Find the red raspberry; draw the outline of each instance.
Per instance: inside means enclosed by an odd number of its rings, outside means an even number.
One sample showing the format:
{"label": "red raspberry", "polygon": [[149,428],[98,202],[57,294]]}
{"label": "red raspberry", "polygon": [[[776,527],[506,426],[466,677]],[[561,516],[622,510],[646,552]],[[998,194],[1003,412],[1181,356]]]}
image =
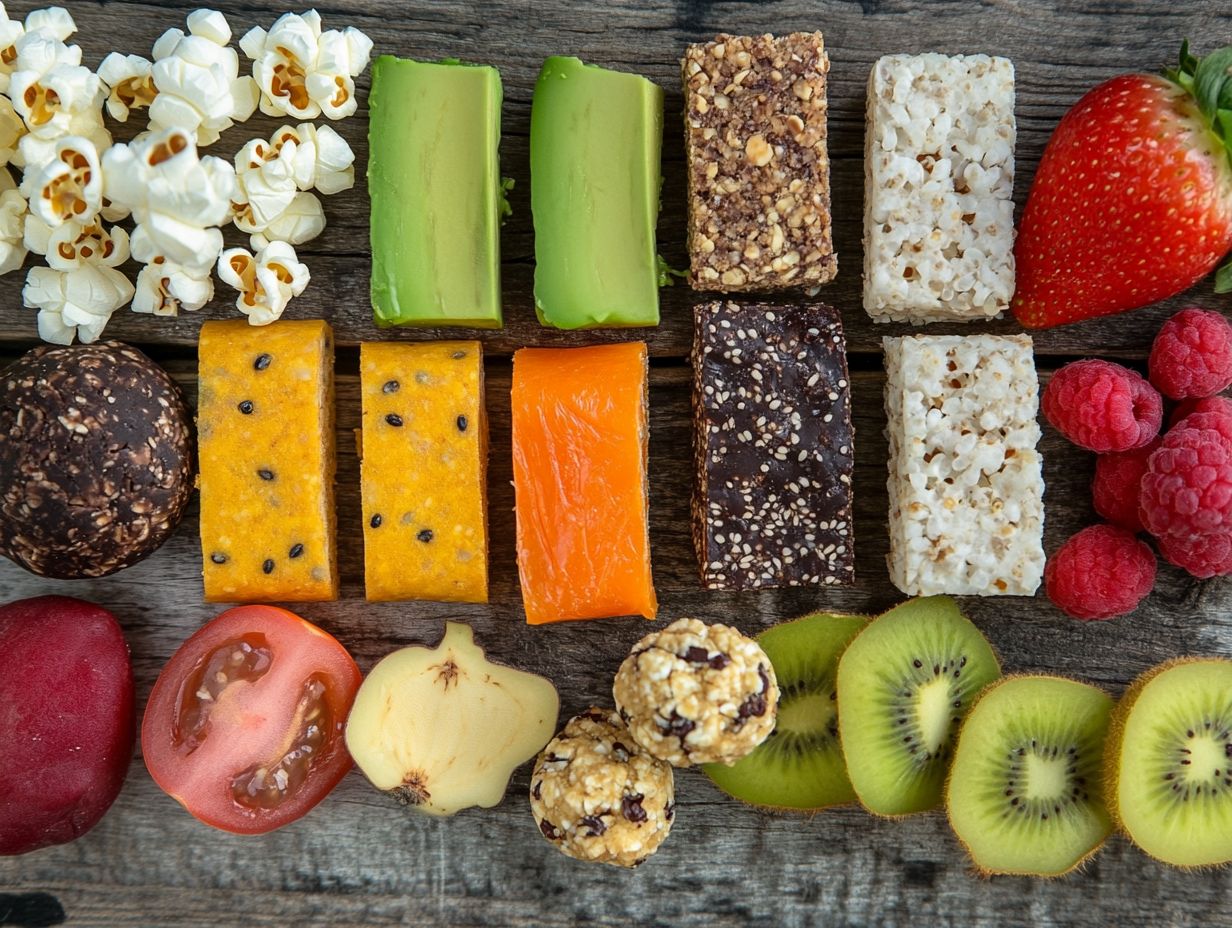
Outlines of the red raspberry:
{"label": "red raspberry", "polygon": [[1216,430],[1189,428],[1183,425],[1168,432],[1159,447],[1150,457],[1140,488],[1140,512],[1144,527],[1156,537],[1172,536],[1181,540],[1201,535],[1232,533],[1232,444]]}
{"label": "red raspberry", "polygon": [[1055,373],[1043,394],[1041,402],[1044,414],[1050,423],[1076,445],[1099,453],[1128,450],[1146,445],[1158,434],[1162,418],[1162,397],[1142,376],[1120,365],[1100,360],[1083,360],[1068,364]]}
{"label": "red raspberry", "polygon": [[1135,533],[1144,530],[1139,512],[1139,490],[1142,478],[1146,472],[1149,455],[1160,445],[1157,438],[1142,448],[1099,455],[1096,460],[1095,471],[1091,489],[1095,511],[1103,518],[1112,523]]}
{"label": "red raspberry", "polygon": [[1232,574],[1232,534],[1221,533],[1208,535],[1186,536],[1167,536],[1157,539],[1160,552],[1166,560],[1198,578],[1205,578]]}
{"label": "red raspberry", "polygon": [[1100,524],[1083,529],[1063,544],[1047,562],[1044,575],[1047,594],[1050,600],[1069,616],[1080,619],[1106,619],[1131,613],[1153,588],[1156,572],[1156,558],[1149,546],[1124,529],[1115,526]]}
{"label": "red raspberry", "polygon": [[1232,325],[1218,312],[1192,308],[1180,311],[1164,323],[1153,344],[1148,363],[1150,381],[1165,395],[1175,400],[1212,396],[1232,385]]}
{"label": "red raspberry", "polygon": [[1180,421],[1197,412],[1214,412],[1232,418],[1232,400],[1225,396],[1213,396],[1197,399],[1188,399],[1181,402],[1174,409],[1169,419],[1169,428],[1175,427]]}

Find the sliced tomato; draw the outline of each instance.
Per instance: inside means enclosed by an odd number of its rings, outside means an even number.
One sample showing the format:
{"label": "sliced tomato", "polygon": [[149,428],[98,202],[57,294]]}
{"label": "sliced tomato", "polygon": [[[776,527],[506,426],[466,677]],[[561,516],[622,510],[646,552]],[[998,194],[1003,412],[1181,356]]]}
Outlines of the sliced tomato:
{"label": "sliced tomato", "polygon": [[343,740],[344,725],[361,680],[361,673],[344,646],[322,629],[279,607],[255,605],[233,608],[219,615],[189,638],[172,657],[155,683],[142,722],[142,750],[147,768],[157,784],[202,822],[232,833],[255,834],[268,832],[298,819],[320,802],[353,766]]}

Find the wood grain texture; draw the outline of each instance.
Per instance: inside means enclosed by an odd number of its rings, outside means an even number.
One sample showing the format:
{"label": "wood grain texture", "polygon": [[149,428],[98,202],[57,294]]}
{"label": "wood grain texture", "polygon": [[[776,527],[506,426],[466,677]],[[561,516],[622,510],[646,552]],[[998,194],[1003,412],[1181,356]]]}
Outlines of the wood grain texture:
{"label": "wood grain texture", "polygon": [[[517,179],[514,216],[503,235],[507,328],[486,336],[491,424],[492,606],[363,603],[357,465],[351,431],[360,420],[355,353],[340,353],[338,441],[343,593],[338,603],[304,605],[297,610],[340,637],[365,669],[395,646],[438,638],[446,619],[467,620],[493,658],[550,675],[562,693],[562,714],[610,701],[611,676],[631,644],[653,625],[629,619],[526,628],[514,568],[507,353],[516,346],[647,337],[657,357],[652,371],[651,506],[655,577],[664,619],[686,615],[728,621],[751,633],[816,608],[875,613],[902,598],[886,581],[885,460],[878,338],[904,328],[871,326],[858,304],[863,85],[873,59],[891,51],[984,51],[1011,55],[1018,66],[1019,202],[1051,126],[1086,87],[1123,69],[1159,66],[1187,34],[1207,48],[1232,38],[1215,4],[1136,0],[815,0],[568,3],[564,0],[399,3],[394,0],[339,0],[321,9],[328,25],[358,25],[375,38],[378,51],[425,57],[455,55],[497,64],[505,79],[503,170]],[[690,439],[687,351],[691,306],[702,298],[679,286],[664,293],[664,325],[653,331],[563,335],[538,328],[531,305],[532,246],[526,163],[531,86],[543,56],[562,52],[647,74],[667,88],[669,114],[680,110],[675,63],[682,45],[722,30],[739,32],[823,28],[832,59],[831,120],[839,278],[820,295],[844,310],[852,354],[854,419],[857,431],[856,506],[857,586],[838,590],[719,594],[700,591],[689,537]],[[8,899],[47,892],[75,925],[515,925],[852,926],[1232,926],[1229,872],[1191,874],[1167,869],[1116,837],[1085,871],[1057,881],[974,877],[940,813],[889,823],[848,808],[810,817],[768,815],[727,800],[696,770],[678,773],[678,823],[661,852],[635,873],[568,861],[541,839],[527,808],[528,767],[518,772],[502,805],[440,821],[410,815],[380,796],[355,772],[309,817],[269,836],[239,839],[199,825],[156,788],[136,756],[118,804],[94,831],[75,844],[0,862],[0,924],[14,924]],[[1072,623],[1041,598],[962,601],[1012,670],[1070,674],[1119,692],[1136,673],[1176,653],[1232,653],[1232,587],[1221,581],[1199,583],[1165,566],[1156,592],[1136,615],[1110,623]],[[202,604],[195,505],[174,538],[149,560],[111,579],[73,583],[45,581],[0,562],[0,601],[54,591],[94,600],[113,608],[127,629],[142,704],[164,662],[190,632],[218,611]],[[330,228],[307,251],[315,279],[289,315],[330,317],[345,345],[376,337],[423,338],[438,332],[377,332],[369,322],[366,196],[361,189],[326,200]],[[72,3],[89,64],[113,47],[141,53],[188,8],[177,3]],[[1092,519],[1087,488],[1093,461],[1047,430],[1044,444],[1048,550]],[[1079,352],[1139,358],[1167,308],[1045,334],[1036,341],[1042,367]],[[151,348],[194,394],[193,365],[186,357],[202,317],[229,312],[221,299],[206,312],[172,321],[118,314],[108,332]],[[679,136],[668,130],[661,246],[672,264],[683,264],[683,177]],[[11,357],[34,339],[33,312],[20,308],[18,276],[0,279],[0,352]],[[283,11],[280,3],[220,2],[238,33]],[[231,131],[214,150],[228,153],[275,123],[263,119]],[[365,159],[362,115],[338,127]],[[1206,283],[1197,289],[1205,305],[1217,306]]]}

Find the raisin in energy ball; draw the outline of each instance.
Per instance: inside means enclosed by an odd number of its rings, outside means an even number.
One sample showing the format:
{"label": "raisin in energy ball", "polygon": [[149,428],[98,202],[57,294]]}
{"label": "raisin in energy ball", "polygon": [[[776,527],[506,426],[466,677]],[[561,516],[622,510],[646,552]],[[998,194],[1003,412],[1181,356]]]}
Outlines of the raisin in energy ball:
{"label": "raisin in energy ball", "polygon": [[709,763],[733,763],[756,748],[774,730],[779,691],[771,663],[759,645],[732,627],[685,618],[646,636],[635,646],[618,671],[613,689],[616,706],[635,740],[649,753],[678,767]]}
{"label": "raisin in energy ball", "polygon": [[624,867],[635,867],[656,851],[669,834],[674,816],[673,771],[669,765],[644,752],[632,738],[616,712],[592,707],[569,721],[538,757],[532,776],[530,797],[532,812],[542,834],[564,854],[575,859],[608,863]]}
{"label": "raisin in energy ball", "polygon": [[193,486],[193,434],[190,414],[181,392],[165,371],[136,349],[114,341],[86,345],[37,347],[0,373],[0,553],[37,575],[61,579],[95,578],[109,575],[148,556],[171,535],[184,514]]}

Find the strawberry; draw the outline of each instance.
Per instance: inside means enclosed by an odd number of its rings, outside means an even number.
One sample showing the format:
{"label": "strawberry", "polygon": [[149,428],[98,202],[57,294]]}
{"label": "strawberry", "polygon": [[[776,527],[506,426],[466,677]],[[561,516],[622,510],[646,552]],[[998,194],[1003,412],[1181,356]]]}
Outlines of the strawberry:
{"label": "strawberry", "polygon": [[[1046,328],[1141,307],[1187,290],[1212,270],[1232,245],[1232,47],[1197,60],[1184,44],[1180,66],[1163,75],[1129,74],[1114,78],[1089,91],[1062,119],[1046,147],[1023,213],[1016,246],[1017,288],[1011,307],[1019,322],[1030,328]],[[1224,269],[1217,279],[1217,291],[1232,289],[1232,269]]]}

